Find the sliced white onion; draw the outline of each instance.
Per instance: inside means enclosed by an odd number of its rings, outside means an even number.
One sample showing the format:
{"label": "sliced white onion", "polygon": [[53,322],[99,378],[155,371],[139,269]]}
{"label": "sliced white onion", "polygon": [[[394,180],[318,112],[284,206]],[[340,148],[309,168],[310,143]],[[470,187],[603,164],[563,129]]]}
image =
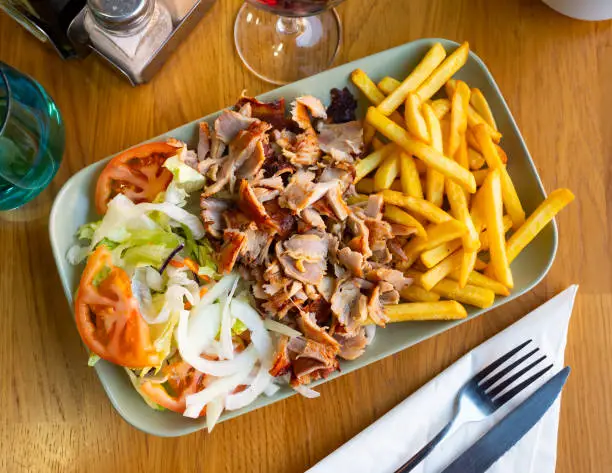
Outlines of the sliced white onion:
{"label": "sliced white onion", "polygon": [[221,395],[213,399],[207,404],[206,409],[206,417],[207,429],[209,433],[212,431],[220,416],[223,411],[225,403],[225,397]]}
{"label": "sliced white onion", "polygon": [[205,231],[199,217],[177,206],[167,202],[155,204],[151,203],[143,203],[136,205],[138,211],[142,212],[157,211],[164,213],[173,220],[179,223],[186,225],[190,230],[194,238],[198,240],[205,236]]}
{"label": "sliced white onion", "polygon": [[200,300],[199,304],[203,305],[210,304],[214,302],[224,293],[228,293],[232,287],[236,278],[237,280],[237,275],[231,274],[222,278],[212,286]]}
{"label": "sliced white onion", "polygon": [[300,332],[280,322],[276,321],[272,319],[264,319],[264,325],[268,330],[272,331],[291,337],[298,337],[302,335]]}
{"label": "sliced white onion", "polygon": [[366,340],[366,345],[370,345],[374,340],[376,332],[376,325],[372,324],[373,325],[367,325],[364,327]]}
{"label": "sliced white onion", "polygon": [[178,326],[176,332],[179,351],[183,359],[193,367],[203,373],[219,377],[229,376],[244,371],[250,371],[258,359],[254,343],[250,345],[243,351],[232,360],[227,360],[215,361],[202,358],[191,342],[188,332],[189,312],[185,310],[181,311]]}
{"label": "sliced white onion", "polygon": [[294,390],[303,396],[310,399],[319,397],[320,393],[307,386],[303,385],[299,385],[292,388],[294,389]]}
{"label": "sliced white onion", "polygon": [[145,266],[145,281],[149,288],[156,291],[161,292],[163,289],[163,278],[157,270],[150,266]]}
{"label": "sliced white onion", "polygon": [[234,410],[239,409],[253,402],[266,388],[272,384],[274,378],[268,373],[269,367],[269,363],[263,363],[260,367],[256,376],[252,383],[244,390],[238,393],[230,394],[226,397],[225,406],[227,410]]}
{"label": "sliced white onion", "polygon": [[185,287],[178,285],[172,285],[167,288],[165,295],[165,302],[159,313],[153,318],[147,318],[145,315],[145,319],[150,324],[158,324],[166,322],[169,318],[171,313],[175,312],[184,311],[184,303],[183,298],[186,298],[192,305],[194,301],[192,294]]}
{"label": "sliced white onion", "polygon": [[[187,417],[197,418],[203,407],[219,396],[223,396],[236,389],[239,385],[244,384],[251,370],[250,367],[248,370],[240,371],[231,375],[216,380],[212,382],[204,389],[196,393],[186,397],[186,408],[183,415]],[[231,363],[231,361],[226,361],[218,363]]]}
{"label": "sliced white onion", "polygon": [[280,386],[274,383],[270,383],[264,390],[264,394],[268,397],[270,397],[277,393],[280,389]]}
{"label": "sliced white onion", "polygon": [[[218,344],[215,340],[221,321],[221,305],[218,303],[203,306],[199,305],[193,308],[189,316],[188,332],[189,339],[195,353],[201,353],[212,354],[209,349]],[[215,347],[215,355],[218,354]]]}
{"label": "sliced white onion", "polygon": [[239,319],[250,331],[252,345],[256,347],[261,359],[271,361],[273,354],[272,340],[258,312],[248,303],[238,299],[234,299],[231,303],[231,312],[235,319]]}
{"label": "sliced white onion", "polygon": [[230,303],[232,299],[238,283],[238,279],[236,276],[228,294],[221,296],[221,304],[223,308],[221,318],[221,329],[220,333],[221,351],[221,357],[225,359],[234,359],[234,349],[232,339],[232,326],[233,324],[230,312]]}

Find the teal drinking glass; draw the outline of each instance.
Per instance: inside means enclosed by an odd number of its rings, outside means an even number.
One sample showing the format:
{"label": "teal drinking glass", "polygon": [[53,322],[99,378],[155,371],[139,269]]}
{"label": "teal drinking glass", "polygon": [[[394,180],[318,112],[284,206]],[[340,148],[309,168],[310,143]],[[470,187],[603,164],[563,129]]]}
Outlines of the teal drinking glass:
{"label": "teal drinking glass", "polygon": [[51,98],[37,82],[4,63],[0,62],[0,210],[7,210],[16,208],[31,200],[43,190],[54,177],[60,165],[64,149],[65,136],[63,123],[59,111]]}

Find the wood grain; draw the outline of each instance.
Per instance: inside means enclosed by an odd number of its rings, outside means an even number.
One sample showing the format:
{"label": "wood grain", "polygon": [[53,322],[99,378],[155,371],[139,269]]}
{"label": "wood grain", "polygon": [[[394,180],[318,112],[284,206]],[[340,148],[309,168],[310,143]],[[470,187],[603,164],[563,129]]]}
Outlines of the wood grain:
{"label": "wood grain", "polygon": [[243,89],[254,95],[273,88],[250,74],[241,64],[232,44],[233,22],[240,0],[225,0],[218,2],[150,84],[134,89],[92,57],[82,62],[63,62],[5,16],[0,15],[0,59],[35,77],[56,100],[66,121],[67,147],[62,166],[51,186],[37,199],[18,211],[0,214],[0,245],[3,255],[0,283],[0,357],[2,373],[0,380],[0,471],[16,472],[300,472],[330,453],[468,351],[575,281],[581,285],[569,334],[566,361],[574,368],[563,397],[557,471],[561,473],[612,472],[610,441],[612,426],[612,296],[611,219],[612,130],[610,126],[612,61],[612,22],[584,23],[563,17],[536,0],[410,0],[348,0],[338,9],[344,22],[343,45],[338,65],[421,37],[443,37],[459,41],[466,40],[487,63],[504,94],[533,155],[546,189],[564,185],[574,190],[578,200],[559,217],[560,245],[555,264],[546,279],[533,291],[506,306],[394,356],[320,387],[322,396],[314,401],[296,397],[217,426],[213,435],[199,433],[177,439],[154,438],[131,428],[114,412],[93,371],[89,367],[60,285],[47,236],[48,212],[54,196],[68,177],[83,167],[121,149],[233,103]]}

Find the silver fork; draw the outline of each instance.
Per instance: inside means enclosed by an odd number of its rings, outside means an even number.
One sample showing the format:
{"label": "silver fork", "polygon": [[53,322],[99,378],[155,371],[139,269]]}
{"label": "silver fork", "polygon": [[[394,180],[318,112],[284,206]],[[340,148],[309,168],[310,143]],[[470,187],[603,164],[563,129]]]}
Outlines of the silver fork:
{"label": "silver fork", "polygon": [[[455,402],[455,407],[452,419],[442,429],[436,436],[394,473],[405,473],[412,470],[446,437],[451,435],[460,427],[466,423],[479,421],[493,413],[551,369],[553,365],[549,365],[524,380],[515,386],[511,387],[514,382],[544,360],[547,356],[543,355],[525,366],[519,367],[539,352],[537,347],[527,353],[501,369],[489,377],[491,373],[532,342],[532,340],[528,340],[510,351],[493,362],[468,381],[459,392]],[[504,379],[507,375],[511,375]]]}

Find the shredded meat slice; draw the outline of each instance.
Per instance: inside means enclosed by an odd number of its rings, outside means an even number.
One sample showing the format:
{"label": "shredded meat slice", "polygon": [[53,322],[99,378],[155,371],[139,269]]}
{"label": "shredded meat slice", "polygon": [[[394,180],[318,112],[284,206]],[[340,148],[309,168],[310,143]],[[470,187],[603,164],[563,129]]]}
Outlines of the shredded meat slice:
{"label": "shredded meat slice", "polygon": [[363,270],[364,259],[362,254],[356,251],[351,250],[349,247],[345,247],[337,252],[338,261],[354,275],[362,279],[364,275]]}
{"label": "shredded meat slice", "polygon": [[334,333],[334,337],[340,344],[340,350],[338,354],[341,358],[348,360],[354,360],[363,354],[367,344],[367,340],[365,336],[365,330],[361,327],[353,333],[344,333],[338,332]]}
{"label": "shredded meat slice", "polygon": [[333,278],[328,276],[325,276],[320,283],[316,286],[317,290],[323,297],[327,302],[330,302],[334,291],[335,282]]}
{"label": "shredded meat slice", "polygon": [[353,162],[353,157],[362,153],[364,148],[363,139],[363,128],[361,122],[356,121],[340,124],[321,124],[319,127],[319,145],[322,151],[331,155],[335,160]]}
{"label": "shredded meat slice", "polygon": [[312,183],[315,174],[309,171],[299,170],[292,177],[280,199],[280,205],[293,210],[295,214],[299,214],[304,209],[320,199],[331,189],[337,186],[336,182],[320,183]]}
{"label": "shredded meat slice", "polygon": [[260,121],[254,118],[247,117],[239,113],[232,110],[224,110],[219,117],[215,120],[214,125],[215,134],[220,141],[227,145],[228,144],[235,139],[239,132],[247,129],[251,124]]}
{"label": "shredded meat slice", "polygon": [[229,274],[232,270],[242,250],[246,243],[246,235],[242,232],[234,230],[225,230],[224,235],[224,244],[221,249],[219,256],[219,260],[218,269],[221,274]]}
{"label": "shredded meat slice", "polygon": [[327,256],[328,248],[328,241],[315,234],[305,234],[303,235],[295,235],[283,243],[284,245],[285,253],[295,260],[301,260],[313,262],[323,259]]}
{"label": "shredded meat slice", "polygon": [[412,279],[405,276],[401,271],[394,269],[384,267],[380,267],[369,271],[366,275],[366,280],[377,282],[383,281],[392,285],[397,291],[401,291],[405,287],[412,283]]}
{"label": "shredded meat slice", "polygon": [[294,122],[304,130],[312,128],[312,126],[308,112],[310,111],[313,117],[326,119],[327,115],[325,109],[320,100],[312,96],[303,96],[298,98],[292,103],[291,116]]}
{"label": "shredded meat slice", "polygon": [[285,253],[282,247],[282,242],[276,242],[276,255],[282,267],[285,274],[289,277],[297,280],[306,284],[318,285],[325,274],[325,261],[321,259],[313,262],[294,259]]}
{"label": "shredded meat slice", "polygon": [[341,185],[342,191],[345,192],[353,180],[353,174],[348,170],[337,167],[326,167],[322,172],[319,178],[319,182],[323,182],[338,181]]}
{"label": "shredded meat slice", "polygon": [[273,190],[268,188],[262,187],[254,187],[253,191],[258,201],[262,203],[272,200],[276,198],[280,195],[280,190]]}
{"label": "shredded meat slice", "polygon": [[349,214],[349,209],[347,205],[343,199],[339,181],[332,181],[336,185],[330,189],[327,193],[327,201],[332,209],[335,215],[340,221],[345,221]]}
{"label": "shredded meat slice", "polygon": [[404,237],[413,235],[417,233],[417,228],[396,223],[390,223],[391,233],[396,237]]}
{"label": "shredded meat slice", "polygon": [[286,127],[287,123],[285,116],[285,99],[281,98],[272,102],[261,102],[255,98],[242,96],[236,105],[239,109],[248,104],[251,110],[251,116],[267,122],[272,125],[274,129],[282,129]]}
{"label": "shredded meat slice", "polygon": [[246,243],[242,250],[241,256],[244,263],[249,264],[262,264],[264,258],[267,254],[270,246],[273,240],[273,236],[266,232],[259,230],[256,224],[252,223],[245,231]]}
{"label": "shredded meat slice", "polygon": [[202,161],[206,159],[209,153],[210,149],[210,131],[208,123],[204,122],[199,122],[199,139],[197,149],[197,153],[198,161]]}
{"label": "shredded meat slice", "polygon": [[290,210],[280,207],[278,203],[278,199],[273,199],[263,204],[266,211],[274,223],[274,227],[279,238],[285,238],[294,232],[296,222],[295,218]]}
{"label": "shredded meat slice", "polygon": [[378,220],[382,218],[382,214],[383,198],[381,194],[371,194],[368,198],[367,204],[365,210],[365,215],[371,219]]}
{"label": "shredded meat slice", "polygon": [[238,206],[249,218],[253,219],[256,223],[276,230],[277,226],[276,222],[269,216],[263,204],[258,200],[249,183],[246,179],[242,179],[240,183],[239,190]]}
{"label": "shredded meat slice", "polygon": [[244,163],[237,172],[236,175],[239,178],[251,179],[255,177],[262,167],[264,163],[265,159],[265,155],[262,141],[258,141],[256,145],[253,153],[248,157]]}
{"label": "shredded meat slice", "polygon": [[337,318],[340,323],[345,326],[351,326],[355,324],[351,317],[354,306],[358,304],[361,294],[360,289],[353,279],[350,279],[345,281],[339,281],[331,299],[331,308],[332,312]]}
{"label": "shredded meat slice", "polygon": [[381,289],[380,284],[375,286],[371,294],[367,304],[368,315],[371,320],[377,325],[384,327],[388,320],[384,313],[383,305],[380,299]]}
{"label": "shredded meat slice", "polygon": [[347,225],[349,229],[354,236],[354,238],[349,241],[348,246],[353,250],[361,253],[366,260],[368,258],[373,254],[369,244],[370,235],[369,234],[369,230],[363,219],[359,218],[354,212],[347,217]]}
{"label": "shredded meat slice", "polygon": [[204,227],[209,234],[216,238],[222,238],[223,222],[222,214],[229,209],[231,204],[229,201],[210,197],[206,198],[202,197],[200,203],[201,210],[201,215]]}
{"label": "shredded meat slice", "polygon": [[291,163],[297,166],[309,166],[314,164],[321,155],[321,154],[316,133],[311,127],[304,132],[295,137],[295,142],[291,148],[282,148],[283,155],[288,158]]}
{"label": "shredded meat slice", "polygon": [[288,349],[289,337],[282,335],[278,340],[273,360],[272,367],[269,371],[269,374],[275,377],[284,375],[290,371],[291,367],[291,361],[289,357]]}
{"label": "shredded meat slice", "polygon": [[258,143],[266,137],[265,133],[270,128],[269,124],[257,120],[250,125],[248,129],[239,131],[236,136],[231,142],[229,148],[229,154],[224,160],[220,170],[218,172],[216,182],[204,190],[204,195],[208,196],[214,194],[219,191],[228,183],[230,183],[230,191],[233,191],[233,184],[236,178],[235,173],[236,169],[240,168],[255,150]]}
{"label": "shredded meat slice", "polygon": [[306,338],[311,339],[320,343],[332,346],[336,351],[339,347],[339,343],[335,340],[321,327],[317,325],[313,314],[310,314],[302,312],[297,319],[298,324],[300,331],[304,334]]}
{"label": "shredded meat slice", "polygon": [[313,208],[305,208],[301,213],[301,219],[307,224],[313,228],[324,231],[325,229],[325,224],[320,214]]}

